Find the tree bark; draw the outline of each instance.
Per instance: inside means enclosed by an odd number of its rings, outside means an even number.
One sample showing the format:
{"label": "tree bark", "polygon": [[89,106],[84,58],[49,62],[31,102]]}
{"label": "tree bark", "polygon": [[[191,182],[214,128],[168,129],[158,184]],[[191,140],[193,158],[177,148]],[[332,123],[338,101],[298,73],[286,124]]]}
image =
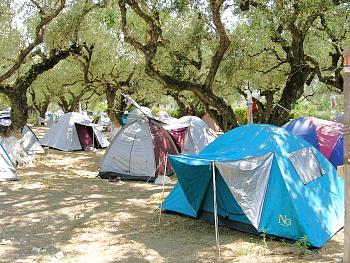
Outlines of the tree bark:
{"label": "tree bark", "polygon": [[29,109],[27,101],[26,92],[23,92],[19,89],[17,89],[12,92],[8,93],[7,96],[11,104],[11,118],[12,122],[9,131],[10,133],[14,131],[16,131],[20,132],[26,124],[28,119],[29,114],[28,109]]}
{"label": "tree bark", "polygon": [[42,118],[45,118],[45,115],[51,102],[50,101],[46,101],[44,102],[37,108],[35,109],[39,112],[39,116]]}
{"label": "tree bark", "polygon": [[79,109],[79,103],[80,99],[78,97],[74,96],[73,97],[72,101],[71,99],[70,101],[65,98],[64,95],[60,95],[62,96],[59,96],[59,101],[58,103],[59,105],[65,113],[72,112],[77,112]]}
{"label": "tree bark", "polygon": [[31,89],[29,89],[29,92],[32,98],[32,100],[33,108],[39,113],[39,117],[44,118],[45,118],[45,114],[51,102],[51,99],[49,95],[45,92],[43,92],[45,99],[44,101],[37,101],[37,99],[35,91]]}
{"label": "tree bark", "polygon": [[272,113],[268,119],[268,123],[280,126],[284,124],[289,121],[290,111],[294,108],[297,101],[303,95],[304,91],[304,87],[306,82],[306,78],[310,73],[310,68],[298,65],[293,65],[291,72],[292,72],[289,77],[286,83],[281,97],[277,104],[272,111]]}
{"label": "tree bark", "polygon": [[116,99],[117,95],[116,92],[116,88],[110,84],[105,83],[105,93],[107,101],[107,113],[114,126],[118,128],[121,127],[121,123],[120,120],[116,114],[116,104],[117,106]]}
{"label": "tree bark", "polygon": [[268,123],[280,126],[284,124],[289,121],[290,111],[294,108],[297,101],[303,95],[304,91],[304,86],[306,85],[308,78],[311,73],[311,68],[306,62],[306,58],[303,45],[304,45],[304,37],[306,34],[306,32],[301,31],[293,24],[289,25],[292,36],[292,41],[290,46],[283,46],[287,56],[287,61],[290,66],[290,72],[281,96],[277,104],[274,108],[268,120]]}

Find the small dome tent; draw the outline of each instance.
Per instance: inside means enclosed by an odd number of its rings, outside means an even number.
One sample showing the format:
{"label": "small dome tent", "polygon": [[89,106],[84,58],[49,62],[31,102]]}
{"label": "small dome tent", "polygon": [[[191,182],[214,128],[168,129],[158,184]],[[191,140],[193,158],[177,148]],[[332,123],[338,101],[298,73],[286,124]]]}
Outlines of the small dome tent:
{"label": "small dome tent", "polygon": [[15,168],[14,167],[10,158],[2,144],[0,142],[0,181],[9,181],[18,180],[18,179]]}
{"label": "small dome tent", "polygon": [[199,152],[209,144],[217,138],[217,137],[213,130],[211,130],[205,122],[199,118],[195,116],[184,116],[168,125],[163,127],[168,130],[170,134],[173,138],[177,145],[180,152],[184,154],[197,153]]}
{"label": "small dome tent", "polygon": [[[22,134],[23,138],[22,142],[24,150],[27,154],[31,155],[40,153],[44,153],[44,150],[41,145],[38,139],[34,133],[30,128],[28,125],[25,125],[22,130]],[[12,122],[11,116],[11,112],[10,111],[7,111],[0,113],[0,129],[4,130],[8,130],[8,129]]]}
{"label": "small dome tent", "polygon": [[[159,175],[163,175],[165,167],[165,156],[168,154],[178,154],[176,146],[168,132],[156,121],[150,118],[144,116],[126,124],[114,137],[101,162],[99,176],[103,179],[116,178],[148,181],[153,182]],[[167,176],[172,172],[172,168],[168,162],[167,171]]]}
{"label": "small dome tent", "polygon": [[210,113],[205,113],[203,117],[202,118],[203,121],[207,123],[207,124],[213,131],[217,133],[222,132],[221,128],[219,126],[215,121],[209,114]]}
{"label": "small dome tent", "polygon": [[90,119],[86,116],[80,113],[74,112],[70,112],[60,117],[57,123],[54,123],[48,131],[41,140],[41,144],[48,147],[64,151],[85,150],[89,150],[93,148],[103,148],[108,147],[109,144],[107,140],[97,128],[96,129],[97,125],[93,124]]}
{"label": "small dome tent", "polygon": [[205,148],[201,153],[194,155],[181,155],[169,157],[172,166],[178,178],[177,184],[163,203],[162,208],[168,211],[213,222],[214,212],[214,206],[213,181],[216,182],[216,193],[217,213],[220,224],[242,231],[256,233],[263,233],[293,240],[299,240],[306,236],[313,247],[320,247],[344,226],[344,182],[342,178],[338,177],[336,171],[330,162],[318,151],[307,142],[281,128],[269,125],[260,125],[254,124],[239,127],[226,133]]}
{"label": "small dome tent", "polygon": [[23,147],[25,152],[30,155],[36,154],[40,154],[45,152],[41,145],[39,140],[37,137],[28,125],[25,125],[22,131],[23,139]]}
{"label": "small dome tent", "polygon": [[283,128],[292,133],[302,138],[308,142],[321,152],[335,167],[343,165],[344,161],[344,125],[340,123],[320,119],[313,117],[300,117],[290,121],[283,126]]}

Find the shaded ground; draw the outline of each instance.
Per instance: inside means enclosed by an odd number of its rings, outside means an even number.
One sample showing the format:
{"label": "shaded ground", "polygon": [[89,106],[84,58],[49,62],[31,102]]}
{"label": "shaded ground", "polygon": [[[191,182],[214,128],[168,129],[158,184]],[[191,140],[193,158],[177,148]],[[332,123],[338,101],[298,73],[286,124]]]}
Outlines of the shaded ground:
{"label": "shaded ground", "polygon": [[[98,165],[104,151],[88,152],[61,152],[50,149],[46,154],[38,157],[35,166],[17,169],[21,181],[0,183],[0,262],[156,262],[219,262],[218,254],[215,248],[214,227],[204,222],[169,214],[163,214],[160,226],[158,222],[159,212],[158,208],[161,198],[161,187],[152,184],[132,182],[110,182],[96,178]],[[343,248],[343,231],[341,231],[320,250],[306,251],[294,244],[279,242],[227,229],[220,228],[221,262],[340,262]],[[41,128],[33,129],[40,138],[45,129]],[[173,185],[166,187],[166,192],[170,191]]]}

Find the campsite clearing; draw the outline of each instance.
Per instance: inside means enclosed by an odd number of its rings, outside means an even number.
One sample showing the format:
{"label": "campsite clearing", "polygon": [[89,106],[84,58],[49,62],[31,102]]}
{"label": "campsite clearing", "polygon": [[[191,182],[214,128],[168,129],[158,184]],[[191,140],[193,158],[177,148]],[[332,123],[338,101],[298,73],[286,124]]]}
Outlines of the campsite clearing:
{"label": "campsite clearing", "polygon": [[[93,152],[64,152],[49,150],[44,155],[38,156],[35,165],[17,169],[21,181],[0,183],[0,198],[1,202],[0,219],[0,262],[15,262],[19,263],[34,262],[218,262],[218,255],[215,246],[214,226],[201,221],[170,214],[162,214],[161,225],[158,224],[159,208],[162,186],[141,182],[110,182],[96,178],[99,161],[102,157],[105,150],[100,150]],[[341,262],[344,236],[343,229],[339,232],[319,250],[304,250],[303,246],[269,239],[220,227],[221,262]],[[41,137],[45,128],[33,128],[37,135]],[[176,182],[172,176],[172,185],[166,186],[166,196]]]}

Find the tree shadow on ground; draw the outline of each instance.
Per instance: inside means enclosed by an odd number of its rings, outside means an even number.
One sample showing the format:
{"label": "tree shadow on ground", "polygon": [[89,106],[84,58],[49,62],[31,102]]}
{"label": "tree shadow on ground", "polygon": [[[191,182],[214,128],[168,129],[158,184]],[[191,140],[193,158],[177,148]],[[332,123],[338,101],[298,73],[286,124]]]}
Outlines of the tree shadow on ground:
{"label": "tree shadow on ground", "polygon": [[[2,208],[0,212],[0,242],[4,240],[9,242],[0,246],[0,261],[5,262],[151,262],[218,262],[218,253],[215,247],[214,226],[202,221],[171,214],[162,214],[161,223],[158,223],[162,187],[144,182],[110,182],[96,178],[99,163],[104,151],[67,153],[50,150],[48,154],[39,157],[35,166],[19,169],[21,181],[0,183],[0,197]],[[302,251],[296,245],[268,239],[265,243],[261,237],[220,227],[221,262],[328,262],[341,259],[343,246],[343,231],[339,233],[320,250],[306,251],[305,255],[300,255]],[[165,187],[165,196],[173,188],[174,183]],[[32,248],[42,248],[44,251],[36,252]]]}

